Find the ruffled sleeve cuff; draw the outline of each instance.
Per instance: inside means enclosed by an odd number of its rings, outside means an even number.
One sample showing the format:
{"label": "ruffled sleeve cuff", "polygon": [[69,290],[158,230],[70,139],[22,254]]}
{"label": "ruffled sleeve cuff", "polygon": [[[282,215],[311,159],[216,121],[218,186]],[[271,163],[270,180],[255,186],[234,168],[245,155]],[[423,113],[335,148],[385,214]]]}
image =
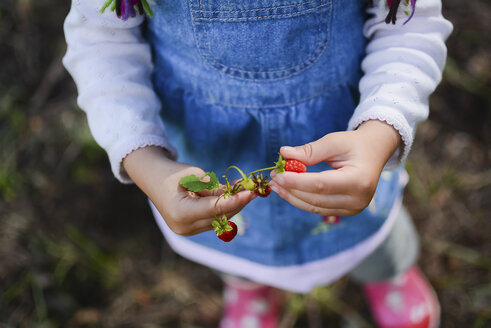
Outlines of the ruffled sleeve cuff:
{"label": "ruffled sleeve cuff", "polygon": [[177,159],[177,153],[175,148],[169,144],[166,138],[158,135],[139,135],[134,137],[122,140],[107,151],[111,165],[111,168],[114,175],[120,182],[127,184],[134,183],[128,175],[122,164],[125,157],[133,151],[143,147],[152,146],[160,147],[166,150],[170,159],[175,160]]}

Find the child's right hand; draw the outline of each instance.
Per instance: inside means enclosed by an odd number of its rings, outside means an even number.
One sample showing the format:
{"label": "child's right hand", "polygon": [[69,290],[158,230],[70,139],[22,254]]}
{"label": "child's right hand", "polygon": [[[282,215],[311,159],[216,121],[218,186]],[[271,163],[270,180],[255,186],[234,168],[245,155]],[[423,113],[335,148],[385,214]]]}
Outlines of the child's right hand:
{"label": "child's right hand", "polygon": [[334,132],[303,146],[293,147],[281,147],[280,152],[285,158],[298,160],[309,166],[323,161],[328,163],[333,169],[324,171],[298,174],[290,172],[279,174],[272,173],[271,187],[278,195],[297,207],[312,213],[328,216],[350,216],[358,214],[368,206],[375,193],[380,176],[388,160],[402,143],[399,132],[390,125],[382,121],[374,120],[369,120],[362,123],[355,131]]}
{"label": "child's right hand", "polygon": [[188,191],[179,184],[179,180],[183,177],[192,174],[202,176],[205,172],[199,168],[170,160],[162,148],[150,146],[135,150],[123,159],[123,165],[129,176],[135,183],[152,201],[163,217],[170,229],[180,235],[189,236],[213,229],[211,223],[215,218],[215,214],[219,217],[224,214],[229,218],[238,213],[248,203],[256,197],[249,191],[243,191],[233,196],[226,198],[220,198],[217,204],[218,196],[223,192],[219,190],[199,192],[195,193]]}

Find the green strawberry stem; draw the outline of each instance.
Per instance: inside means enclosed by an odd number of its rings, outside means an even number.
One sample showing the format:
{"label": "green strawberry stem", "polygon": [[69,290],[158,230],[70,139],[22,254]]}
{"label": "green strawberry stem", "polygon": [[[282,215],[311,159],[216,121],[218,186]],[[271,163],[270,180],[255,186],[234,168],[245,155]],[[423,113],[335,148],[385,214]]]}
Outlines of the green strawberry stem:
{"label": "green strawberry stem", "polygon": [[248,176],[250,176],[256,173],[269,170],[275,170],[279,173],[285,172],[284,171],[285,161],[281,155],[280,153],[277,162],[275,162],[275,166],[255,170],[246,174],[244,174],[242,170],[236,166],[234,165],[228,167],[225,173],[224,177],[228,183],[227,175],[229,170],[232,168],[236,169],[241,175],[244,181],[245,180],[249,180]]}
{"label": "green strawberry stem", "polygon": [[225,178],[226,184],[223,190],[226,192],[230,192],[232,191],[232,187],[225,174],[224,177]]}
{"label": "green strawberry stem", "polygon": [[261,169],[255,170],[247,174],[246,176],[252,175],[259,172],[263,171],[272,170],[274,169],[277,173],[280,173],[284,172],[285,162],[285,161],[281,155],[280,153],[279,156],[279,157],[277,162],[275,162],[275,166]]}
{"label": "green strawberry stem", "polygon": [[228,167],[224,175],[223,176],[225,179],[226,184],[226,188],[225,190],[230,192],[232,189],[231,185],[227,177],[227,174],[229,170],[232,167]]}
{"label": "green strawberry stem", "polygon": [[243,180],[247,180],[248,179],[246,175],[245,175],[241,169],[234,165],[230,166],[229,166],[226,171],[224,176],[225,178],[226,179],[227,179],[227,175],[229,170],[233,168],[237,170],[240,174],[241,175]]}
{"label": "green strawberry stem", "polygon": [[255,186],[255,185],[252,179],[248,178],[243,172],[241,169],[234,165],[230,166],[229,166],[226,171],[224,176],[226,180],[227,181],[228,181],[227,177],[228,171],[232,168],[238,171],[242,177],[242,181],[238,182],[247,190],[252,190]]}
{"label": "green strawberry stem", "polygon": [[[217,210],[216,212],[218,202],[222,197],[225,194],[223,194],[219,196],[216,201],[214,207],[214,216],[217,220],[218,219],[217,214]],[[223,215],[223,216],[227,217],[224,215]]]}

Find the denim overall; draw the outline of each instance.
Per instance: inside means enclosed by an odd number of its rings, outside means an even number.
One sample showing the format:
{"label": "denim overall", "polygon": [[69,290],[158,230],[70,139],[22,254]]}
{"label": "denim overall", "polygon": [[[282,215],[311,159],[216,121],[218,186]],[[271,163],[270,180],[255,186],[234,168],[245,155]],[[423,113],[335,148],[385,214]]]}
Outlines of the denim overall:
{"label": "denim overall", "polygon": [[[359,0],[157,0],[153,7],[154,17],[148,23],[148,38],[154,50],[155,67],[154,84],[163,102],[162,114],[170,142],[178,149],[179,161],[198,166],[207,171],[215,171],[220,178],[229,165],[237,165],[247,172],[272,165],[277,160],[279,148],[284,145],[297,146],[316,140],[331,132],[346,130],[348,122],[357,104],[357,86],[361,76],[360,65],[366,43],[362,30],[365,19],[365,1]],[[382,225],[397,198],[401,196],[400,171],[396,170],[382,174],[376,194],[369,207],[360,214],[352,217],[342,217],[340,223],[327,227],[320,216],[297,209],[273,193],[267,199],[257,198],[242,210],[240,222],[242,234],[229,243],[224,243],[211,231],[187,238],[195,243],[260,264],[271,266],[295,266],[329,257],[354,246],[375,233]],[[326,163],[308,168],[310,172],[330,169]]]}

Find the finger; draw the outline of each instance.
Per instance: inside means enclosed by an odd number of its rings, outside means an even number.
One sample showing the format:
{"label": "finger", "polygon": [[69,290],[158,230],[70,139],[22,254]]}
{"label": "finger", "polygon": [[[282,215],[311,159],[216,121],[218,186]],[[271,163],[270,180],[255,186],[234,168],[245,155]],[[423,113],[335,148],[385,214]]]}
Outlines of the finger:
{"label": "finger", "polygon": [[212,230],[210,225],[210,227],[205,227],[194,229],[187,233],[181,234],[179,235],[187,237],[191,236],[204,232]]}
{"label": "finger", "polygon": [[283,157],[289,159],[296,159],[309,166],[319,163],[319,162],[328,160],[335,156],[343,153],[346,148],[346,140],[343,140],[342,131],[337,133],[330,133],[315,141],[300,146],[294,147],[284,146],[280,148],[280,152]]}
{"label": "finger", "polygon": [[301,209],[311,213],[322,215],[347,216],[355,215],[360,212],[352,210],[341,208],[324,208],[312,205],[298,198],[292,194],[287,190],[276,185],[272,189],[281,197],[287,201],[294,206]]}
{"label": "finger", "polygon": [[[196,193],[200,196],[206,197],[209,196],[219,196],[225,192],[226,188],[226,186],[222,184],[220,184],[219,188],[211,190],[207,190],[199,191]],[[236,183],[242,180],[243,179],[236,179],[231,182],[230,183],[231,187],[235,186]]]}
{"label": "finger", "polygon": [[220,189],[225,186],[220,185],[220,188],[215,189],[211,190],[205,190],[196,192],[196,194],[197,194],[202,197],[217,196],[219,196],[224,193],[224,190]]}
{"label": "finger", "polygon": [[220,216],[225,214],[229,218],[241,211],[244,206],[257,197],[256,193],[246,190],[238,193],[230,197],[226,198],[221,198],[216,205],[214,209],[217,211],[213,213],[217,215],[215,216]]}
{"label": "finger", "polygon": [[351,209],[354,207],[355,201],[354,197],[352,195],[344,194],[331,194],[333,195],[318,194],[296,190],[297,189],[291,189],[287,190],[291,195],[306,203],[313,205],[314,207],[327,208],[340,208]]}
{"label": "finger", "polygon": [[285,172],[280,174],[276,174],[272,179],[272,183],[280,185],[281,187],[289,190],[294,189],[306,192],[318,194],[346,194],[350,192],[352,183],[350,183],[351,179],[352,179],[347,172],[348,169],[329,170],[317,173],[310,173],[308,172],[299,174],[292,172]]}
{"label": "finger", "polygon": [[207,219],[202,219],[197,221],[192,224],[191,229],[194,230],[200,230],[204,229],[211,230],[213,229],[212,222],[216,219],[214,218],[209,218]]}
{"label": "finger", "polygon": [[244,191],[227,198],[214,196],[195,198],[184,197],[183,202],[183,210],[185,210],[188,223],[197,219],[205,219],[231,212],[233,212],[243,207],[253,199],[255,198],[255,194],[248,191]]}

